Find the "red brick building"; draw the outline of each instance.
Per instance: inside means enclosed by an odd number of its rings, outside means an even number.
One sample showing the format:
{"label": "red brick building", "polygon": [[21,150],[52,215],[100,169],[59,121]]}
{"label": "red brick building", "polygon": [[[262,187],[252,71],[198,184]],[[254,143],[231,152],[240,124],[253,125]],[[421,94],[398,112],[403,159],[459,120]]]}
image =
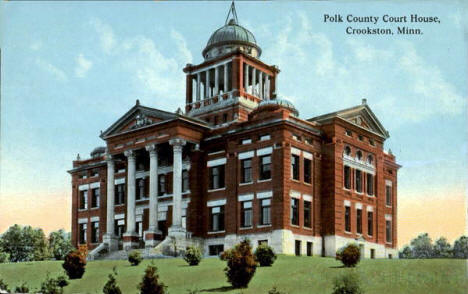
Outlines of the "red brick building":
{"label": "red brick building", "polygon": [[366,258],[397,257],[397,172],[400,167],[392,154],[384,151],[384,142],[389,136],[364,99],[359,106],[304,120],[292,104],[276,95],[276,85],[279,69],[260,60],[261,51],[252,33],[238,24],[237,17],[233,9],[233,18],[212,34],[203,52],[204,61],[197,65],[188,64],[183,70],[186,74],[186,111],[168,112],[137,104],[100,135],[107,147],[98,147],[91,154],[91,158],[73,160],[72,179],[72,241],[74,245],[85,244],[96,254],[104,248],[111,252],[119,248],[152,247],[163,252],[176,242],[178,249],[183,250],[187,244],[199,244],[207,254],[214,255],[248,237],[255,246],[265,241],[279,253],[334,256],[337,249],[351,242],[357,243]]}

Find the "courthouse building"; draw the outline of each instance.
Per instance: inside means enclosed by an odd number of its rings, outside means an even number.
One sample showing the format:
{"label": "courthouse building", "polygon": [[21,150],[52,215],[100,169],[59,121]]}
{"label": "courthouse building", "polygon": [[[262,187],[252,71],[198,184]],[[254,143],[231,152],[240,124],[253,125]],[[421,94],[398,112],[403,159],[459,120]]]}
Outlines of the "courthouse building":
{"label": "courthouse building", "polygon": [[384,142],[390,136],[364,100],[354,107],[311,118],[299,113],[293,104],[277,96],[278,67],[264,63],[260,58],[262,51],[251,32],[239,24],[232,5],[226,24],[212,34],[202,52],[204,61],[199,64],[188,64],[183,70],[186,75],[186,103],[184,111],[169,112],[137,103],[100,135],[106,146],[94,149],[88,159],[76,159],[70,172],[72,179],[72,242],[76,246],[84,243],[93,254],[131,248],[153,247],[157,250],[179,244],[178,250],[183,250],[185,245],[194,244],[201,246],[206,255],[215,255],[246,238],[250,239],[254,247],[262,243],[272,246],[277,253],[334,256],[337,249],[349,243],[357,243],[366,258],[397,258],[397,173],[399,166],[391,152],[384,152]]}

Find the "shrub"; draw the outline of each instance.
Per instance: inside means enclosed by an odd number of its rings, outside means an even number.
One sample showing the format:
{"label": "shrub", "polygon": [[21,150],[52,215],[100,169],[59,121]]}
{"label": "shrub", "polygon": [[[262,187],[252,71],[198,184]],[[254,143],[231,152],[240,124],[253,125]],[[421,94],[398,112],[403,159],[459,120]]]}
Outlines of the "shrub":
{"label": "shrub", "polygon": [[202,254],[200,249],[198,247],[194,246],[190,246],[186,248],[186,253],[185,251],[184,259],[190,266],[194,266],[199,264],[202,258]]}
{"label": "shrub", "polygon": [[9,289],[7,284],[2,280],[4,279],[0,279],[0,290],[4,290],[5,291],[10,292],[10,289]]}
{"label": "shrub", "polygon": [[63,287],[60,286],[59,283],[61,280],[61,278],[50,278],[48,274],[47,273],[46,279],[42,282],[41,286],[40,291],[42,294],[62,294],[63,292]]}
{"label": "shrub", "polygon": [[260,244],[255,251],[255,257],[258,262],[259,262],[260,266],[270,266],[273,264],[277,257],[272,248],[269,246],[265,244]]}
{"label": "shrub", "polygon": [[128,261],[130,262],[132,266],[136,266],[140,264],[143,258],[142,259],[140,251],[134,250],[135,251],[131,251],[128,256]]}
{"label": "shrub", "polygon": [[138,286],[138,290],[139,289],[141,294],[165,294],[167,286],[166,286],[161,282],[159,280],[159,276],[157,273],[157,267],[152,265],[149,265],[146,269],[142,281]]}
{"label": "shrub", "polygon": [[108,276],[108,280],[104,286],[103,291],[104,294],[122,294],[122,293],[119,287],[116,282],[115,275],[117,275],[117,274],[114,267],[113,272],[114,270],[114,275],[112,274],[109,274]]}
{"label": "shrub", "polygon": [[341,261],[345,267],[355,267],[359,261],[360,259],[360,251],[358,246],[354,244],[348,244],[347,246],[337,251],[336,255],[336,259]]}
{"label": "shrub", "polygon": [[70,279],[80,279],[83,275],[85,271],[86,261],[86,259],[84,255],[83,255],[78,251],[73,251],[66,255],[64,262],[62,266],[65,270],[67,274]]}
{"label": "shrub", "polygon": [[8,253],[0,251],[0,263],[4,263],[9,261],[10,259],[10,255]]}
{"label": "shrub", "polygon": [[29,289],[26,283],[27,282],[23,282],[20,286],[16,286],[15,291],[13,292],[18,293],[29,293]]}
{"label": "shrub", "polygon": [[362,288],[360,286],[360,282],[358,278],[355,274],[348,274],[335,278],[334,283],[333,290],[332,294],[362,294],[363,292]]}
{"label": "shrub", "polygon": [[244,240],[233,248],[222,253],[220,257],[223,260],[227,261],[227,266],[225,270],[229,283],[235,288],[246,288],[253,277],[256,271],[257,263],[252,253],[252,249],[249,240]]}
{"label": "shrub", "polygon": [[57,284],[60,288],[62,288],[66,287],[69,283],[66,277],[62,275],[63,276],[60,276],[56,278]]}

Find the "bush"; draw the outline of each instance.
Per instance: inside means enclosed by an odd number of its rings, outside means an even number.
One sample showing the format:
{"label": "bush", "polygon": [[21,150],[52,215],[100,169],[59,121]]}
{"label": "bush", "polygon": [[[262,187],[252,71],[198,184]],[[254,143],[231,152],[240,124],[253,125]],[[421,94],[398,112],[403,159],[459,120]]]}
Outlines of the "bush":
{"label": "bush", "polygon": [[10,292],[10,289],[9,289],[7,284],[2,280],[4,279],[0,279],[0,290],[4,290],[5,291]]}
{"label": "bush", "polygon": [[113,270],[114,274],[109,274],[107,283],[104,285],[103,292],[105,294],[122,294],[122,293],[119,287],[116,282],[115,276],[114,275],[116,275],[115,266]]}
{"label": "bush", "polygon": [[0,250],[0,263],[4,263],[9,261],[10,259],[10,255],[8,253],[4,252],[1,252]]}
{"label": "bush", "polygon": [[13,292],[18,293],[29,293],[29,289],[26,283],[27,282],[22,282],[24,283],[19,286],[16,286],[15,291]]}
{"label": "bush", "polygon": [[249,240],[245,240],[240,243],[236,245],[233,249],[223,252],[220,257],[223,260],[227,261],[227,266],[225,270],[229,283],[235,288],[246,288],[253,277],[256,271],[257,263],[252,253],[252,249]]}
{"label": "bush", "polygon": [[146,269],[142,281],[138,286],[138,290],[139,289],[141,294],[165,294],[166,292],[166,288],[167,288],[163,283],[159,281],[159,276],[157,273],[157,267],[155,266],[149,265]]}
{"label": "bush", "polygon": [[141,256],[141,255],[140,251],[134,250],[135,251],[131,251],[128,256],[128,260],[131,264],[132,266],[136,266],[140,264],[143,259]]}
{"label": "bush", "polygon": [[86,259],[84,255],[83,255],[78,251],[73,251],[66,255],[64,262],[62,266],[65,270],[67,274],[70,279],[80,279],[83,275],[85,271],[86,261]]}
{"label": "bush", "polygon": [[[62,294],[63,292],[63,287],[64,287],[69,284],[63,276],[56,278],[50,278],[48,274],[47,273],[46,279],[42,282],[41,286],[40,291],[43,294]],[[65,280],[66,284],[64,286],[63,282]]]}
{"label": "bush", "polygon": [[255,257],[258,262],[259,262],[260,266],[270,266],[273,264],[277,257],[272,248],[269,246],[265,244],[260,244],[255,251]]}
{"label": "bush", "polygon": [[360,259],[360,251],[358,246],[354,244],[348,244],[347,246],[337,251],[336,255],[336,259],[341,261],[345,267],[355,267],[359,261]]}
{"label": "bush", "polygon": [[333,290],[332,294],[362,294],[363,292],[362,288],[360,286],[360,282],[358,278],[355,274],[348,274],[335,278],[334,283]]}
{"label": "bush", "polygon": [[185,251],[184,259],[190,266],[194,266],[199,264],[202,258],[202,254],[200,249],[198,247],[194,246],[190,246],[186,248],[186,253]]}

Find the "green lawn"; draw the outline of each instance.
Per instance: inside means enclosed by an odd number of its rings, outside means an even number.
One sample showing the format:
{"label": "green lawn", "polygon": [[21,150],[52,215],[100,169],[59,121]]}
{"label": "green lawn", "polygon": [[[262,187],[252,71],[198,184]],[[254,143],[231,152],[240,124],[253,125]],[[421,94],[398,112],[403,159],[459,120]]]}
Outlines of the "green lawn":
{"label": "green lawn", "polygon": [[[248,289],[230,289],[225,277],[223,270],[225,263],[215,258],[204,259],[199,266],[190,267],[181,259],[158,259],[153,261],[159,270],[161,280],[168,286],[170,294],[187,293],[188,289],[198,289],[202,293],[246,293],[265,294],[275,285],[279,291],[290,293],[331,293],[333,278],[346,272],[355,271],[360,276],[365,293],[412,293],[421,293],[425,294],[440,293],[468,293],[468,283],[466,271],[467,261],[463,260],[438,259],[430,260],[363,260],[356,269],[342,268],[340,263],[331,258],[280,256],[272,267],[258,269]],[[127,261],[94,261],[88,263],[85,274],[81,280],[73,280],[65,289],[65,293],[101,293],[108,276],[114,266],[118,272],[117,281],[124,293],[137,293],[137,285],[140,281],[146,266],[152,261],[146,260],[136,267],[131,267]],[[0,278],[4,279],[11,288],[25,281],[35,290],[39,287],[47,272],[52,276],[62,273],[61,262],[49,261],[12,264],[0,264]]]}

